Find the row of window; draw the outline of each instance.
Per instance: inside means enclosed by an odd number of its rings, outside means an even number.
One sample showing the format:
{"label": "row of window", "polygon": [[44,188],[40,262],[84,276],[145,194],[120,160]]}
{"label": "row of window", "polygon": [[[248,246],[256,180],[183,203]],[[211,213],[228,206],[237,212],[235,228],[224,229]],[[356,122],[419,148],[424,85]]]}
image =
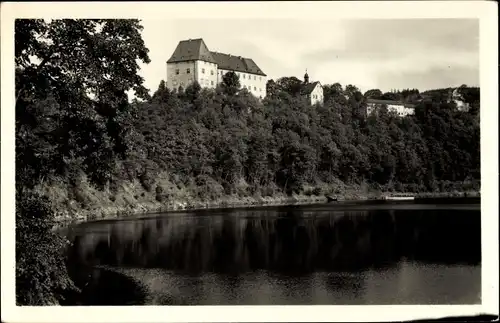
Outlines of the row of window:
{"label": "row of window", "polygon": [[[174,81],[171,83],[175,86],[179,85],[184,86],[184,82],[182,82],[178,83],[178,82],[174,80]],[[206,84],[204,85],[209,85],[209,80],[203,80],[202,78],[201,83],[201,85]],[[210,81],[210,85],[213,86],[214,86],[214,81]]]}
{"label": "row of window", "polygon": [[[251,80],[252,76],[252,75],[248,75],[243,73],[237,72],[235,73],[239,76],[238,77],[245,79]],[[253,75],[253,78],[254,80],[258,80],[257,79],[256,75]],[[222,76],[224,75],[224,71],[221,71],[220,74]],[[259,77],[259,81],[262,81],[262,77],[260,75]]]}
{"label": "row of window", "polygon": [[[252,86],[243,85],[243,87],[249,90],[252,90]],[[257,91],[257,89],[254,85],[253,90],[256,91]],[[262,88],[259,88],[259,92],[262,92]]]}
{"label": "row of window", "polygon": [[[247,79],[247,74],[237,72],[235,73],[239,76],[237,77],[241,77],[241,73],[243,75],[243,79]],[[175,72],[176,76],[180,74],[180,69],[176,69]],[[191,73],[191,69],[189,68],[186,69],[186,74],[190,74]],[[205,68],[202,68],[201,70],[202,74],[205,74]],[[256,75],[253,75],[253,80],[257,80],[257,79]],[[210,70],[210,74],[213,75],[214,75],[214,71],[212,70]],[[251,75],[248,75],[248,80],[251,80]],[[259,77],[259,81],[262,81],[262,77],[260,75]],[[224,72],[222,71],[220,73],[222,77],[224,74]]]}
{"label": "row of window", "polygon": [[201,79],[201,84],[209,85],[209,82],[211,86],[214,86],[214,82],[213,80],[209,81],[208,79]]}
{"label": "row of window", "polygon": [[[204,73],[205,75],[205,69],[203,68],[201,70],[203,75]],[[214,75],[214,71],[212,70],[210,70],[210,74],[213,75]]]}

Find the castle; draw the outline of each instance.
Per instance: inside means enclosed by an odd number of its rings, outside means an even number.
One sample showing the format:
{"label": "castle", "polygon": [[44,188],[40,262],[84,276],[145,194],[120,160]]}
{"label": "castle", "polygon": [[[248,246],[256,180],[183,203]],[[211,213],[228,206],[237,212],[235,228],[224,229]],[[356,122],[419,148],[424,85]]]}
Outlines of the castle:
{"label": "castle", "polygon": [[252,59],[238,56],[210,51],[202,39],[191,39],[180,41],[171,57],[167,62],[167,87],[171,90],[181,87],[185,88],[196,80],[202,87],[209,88],[215,88],[218,84],[222,82],[224,74],[230,71],[235,72],[239,77],[241,87],[246,89],[258,98],[264,98],[266,94],[267,75],[262,71]]}

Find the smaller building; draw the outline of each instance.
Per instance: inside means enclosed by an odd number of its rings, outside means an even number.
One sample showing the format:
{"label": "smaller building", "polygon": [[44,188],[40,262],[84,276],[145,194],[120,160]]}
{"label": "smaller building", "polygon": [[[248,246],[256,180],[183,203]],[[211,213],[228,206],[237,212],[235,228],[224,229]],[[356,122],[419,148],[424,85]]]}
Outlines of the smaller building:
{"label": "smaller building", "polygon": [[323,87],[319,81],[313,82],[314,83],[309,83],[309,77],[306,70],[306,72],[304,76],[304,82],[302,85],[300,92],[301,96],[307,99],[307,100],[311,105],[318,104],[322,105],[324,101]]}
{"label": "smaller building", "polygon": [[461,111],[469,111],[470,107],[469,103],[465,102],[463,97],[459,90],[461,88],[457,88],[455,89],[454,89],[449,98],[448,102],[454,102],[456,105],[458,110]]}
{"label": "smaller building", "polygon": [[398,101],[386,100],[371,99],[367,99],[366,104],[367,102],[367,107],[366,114],[369,115],[373,113],[378,109],[385,105],[390,112],[395,112],[399,116],[403,117],[409,115],[413,115],[414,111],[415,105]]}

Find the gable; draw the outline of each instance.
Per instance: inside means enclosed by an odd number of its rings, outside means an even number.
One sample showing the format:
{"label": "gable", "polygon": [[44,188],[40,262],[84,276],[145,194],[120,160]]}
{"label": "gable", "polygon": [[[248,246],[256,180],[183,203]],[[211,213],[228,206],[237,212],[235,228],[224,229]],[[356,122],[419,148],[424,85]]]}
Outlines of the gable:
{"label": "gable", "polygon": [[301,94],[305,95],[309,95],[310,94],[319,86],[321,87],[320,83],[321,82],[317,81],[316,82],[304,84],[302,85]]}
{"label": "gable", "polygon": [[181,62],[197,60],[200,60],[212,63],[216,63],[216,62],[208,48],[202,39],[195,39],[189,40],[180,41],[167,63]]}

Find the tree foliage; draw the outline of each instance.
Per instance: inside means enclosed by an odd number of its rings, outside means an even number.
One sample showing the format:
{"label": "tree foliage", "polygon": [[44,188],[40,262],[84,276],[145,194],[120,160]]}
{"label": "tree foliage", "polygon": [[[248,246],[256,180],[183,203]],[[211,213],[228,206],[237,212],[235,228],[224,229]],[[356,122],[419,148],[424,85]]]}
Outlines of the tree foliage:
{"label": "tree foliage", "polygon": [[[75,163],[87,173],[95,183],[102,184],[109,180],[115,154],[125,154],[127,149],[123,137],[127,130],[124,122],[129,108],[127,92],[132,90],[139,98],[148,98],[147,91],[142,85],[143,79],[137,74],[139,67],[137,61],[149,62],[148,54],[139,32],[142,27],[137,20],[55,20],[51,21],[19,19],[15,21],[16,45],[16,141],[18,149],[18,169],[24,169],[17,175],[30,175],[17,179],[25,185],[33,185],[40,175],[48,175],[52,172],[60,174],[70,171],[71,163]],[[36,145],[42,140],[43,150]]]}
{"label": "tree foliage", "polygon": [[[138,132],[147,134],[146,144],[155,154],[156,171],[166,170],[187,179],[206,175],[230,189],[241,178],[254,186],[253,190],[274,185],[286,191],[300,190],[306,183],[343,181],[349,183],[364,183],[385,189],[434,190],[437,182],[461,182],[479,179],[479,125],[474,112],[461,112],[452,104],[438,101],[429,105],[424,102],[417,106],[415,115],[402,118],[382,109],[377,115],[367,116],[362,113],[366,108],[365,98],[355,86],[349,85],[344,89],[340,84],[325,85],[328,100],[324,106],[311,107],[297,96],[293,96],[282,84],[293,84],[293,80],[285,79],[278,82],[268,81],[268,96],[262,102],[252,101],[252,96],[228,96],[222,93],[207,90],[200,92],[198,99],[205,108],[196,110],[189,99],[172,94],[168,103],[158,105],[153,102],[142,104],[140,117],[135,126]],[[404,95],[414,95],[415,91],[408,90]],[[181,133],[182,143],[177,143]],[[383,93],[374,89],[372,93]],[[167,119],[164,111],[169,111]]]}
{"label": "tree foliage", "polygon": [[142,84],[143,80],[138,74],[138,61],[149,62],[148,52],[140,35],[141,27],[138,20],[85,20],[81,19],[41,20],[17,19],[15,23],[16,103],[16,207],[17,290],[18,300],[22,305],[55,302],[61,297],[60,290],[69,284],[60,253],[64,243],[51,230],[52,211],[46,200],[31,191],[37,183],[53,175],[58,175],[72,185],[76,185],[80,174],[84,173],[97,185],[102,186],[109,182],[114,172],[116,160],[124,158],[130,153],[129,139],[132,135],[133,108],[128,101],[128,92],[133,91],[138,98],[149,99],[147,91]]}

